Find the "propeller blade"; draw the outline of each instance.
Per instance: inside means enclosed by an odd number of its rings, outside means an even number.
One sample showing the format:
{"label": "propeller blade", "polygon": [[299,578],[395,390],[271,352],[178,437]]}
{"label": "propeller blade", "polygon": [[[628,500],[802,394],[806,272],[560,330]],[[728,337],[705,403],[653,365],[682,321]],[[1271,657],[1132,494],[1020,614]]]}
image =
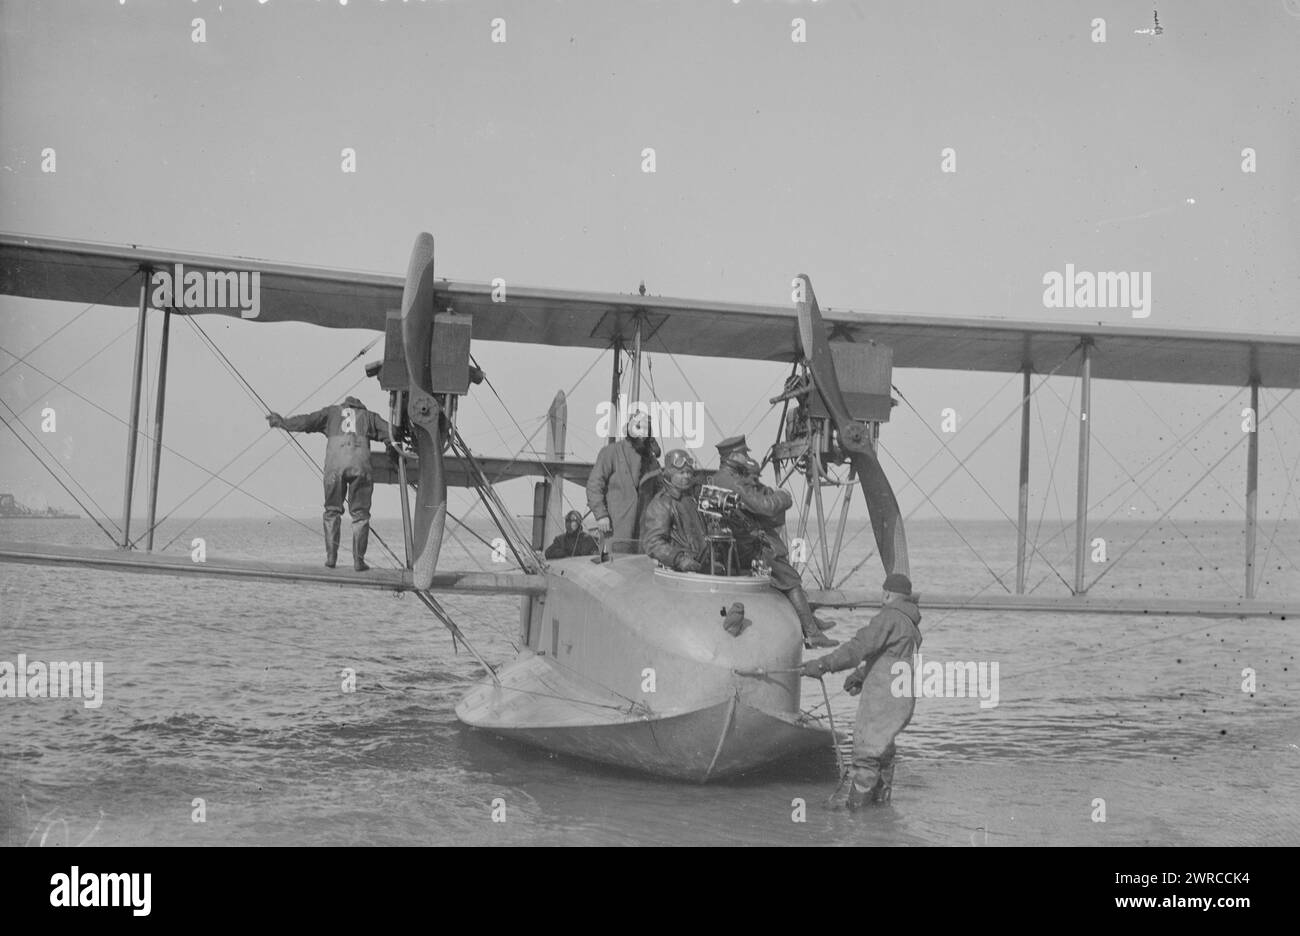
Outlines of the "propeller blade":
{"label": "propeller blade", "polygon": [[850,460],[854,466],[867,503],[874,535],[883,566],[887,574],[895,572],[910,576],[907,542],[901,513],[895,495],[878,459],[869,453],[850,453]]}
{"label": "propeller blade", "polygon": [[432,393],[430,369],[435,308],[433,285],[434,261],[434,241],[429,233],[421,233],[414,243],[403,292],[401,327],[410,388],[408,392],[408,414],[419,460],[418,490],[412,520],[413,545],[416,557],[413,570],[413,584],[421,590],[432,586],[444,533],[446,513],[446,479],[443,460],[442,408]]}
{"label": "propeller blade", "polygon": [[810,279],[806,274],[799,274],[804,298],[797,303],[798,327],[803,353],[811,371],[816,391],[820,394],[843,449],[848,453],[864,493],[879,553],[886,573],[910,574],[905,534],[897,500],[889,481],[872,447],[866,426],[852,418],[837,377],[825,327]]}
{"label": "propeller blade", "polygon": [[431,392],[431,379],[429,369],[434,310],[433,280],[434,276],[434,241],[431,234],[422,231],[417,237],[412,249],[403,291],[401,326],[405,359],[411,386],[427,393]]}
{"label": "propeller blade", "polygon": [[809,362],[816,385],[837,428],[841,430],[852,421],[836,375],[826,330],[810,279],[806,274],[799,274],[798,279],[802,281],[804,299],[797,304],[799,333],[804,355]]}

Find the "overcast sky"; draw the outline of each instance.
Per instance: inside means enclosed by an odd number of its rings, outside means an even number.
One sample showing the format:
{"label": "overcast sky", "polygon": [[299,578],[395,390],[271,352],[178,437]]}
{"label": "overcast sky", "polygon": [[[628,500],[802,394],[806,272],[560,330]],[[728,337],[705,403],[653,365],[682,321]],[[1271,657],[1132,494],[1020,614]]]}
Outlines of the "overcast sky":
{"label": "overcast sky", "polygon": [[[0,3],[0,229],[16,232],[399,273],[417,231],[435,234],[440,276],[631,293],[643,279],[652,293],[712,300],[784,303],[793,273],[810,272],[824,306],[918,314],[1092,322],[1252,333],[1300,333],[1300,132],[1296,111],[1300,0],[1160,3],[1161,36],[1144,35],[1153,13],[1145,3],[550,2],[162,2]],[[1153,518],[1239,440],[1244,390],[1100,383],[1094,389],[1093,500],[1100,499],[1226,401],[1189,450],[1146,484],[1100,509]],[[901,405],[882,439],[896,489],[914,472],[928,491],[957,464],[941,445],[963,457],[1018,406],[1019,377],[911,370],[893,376],[920,415]],[[200,323],[269,405],[287,414],[338,400],[362,375],[359,363],[315,394],[311,392],[375,335],[201,316]],[[188,458],[215,470],[264,431],[260,411],[179,318],[174,322],[165,442]],[[593,351],[476,343],[475,351],[511,412],[483,387],[462,408],[461,431],[483,453],[515,453],[557,389],[568,389],[598,356]],[[42,439],[110,515],[121,513],[122,425],[21,364],[0,377],[0,396],[37,432],[43,407],[55,407],[58,430]],[[780,388],[784,366],[655,355],[649,361],[659,397],[706,404],[706,462],[719,435],[748,430],[768,444],[776,428],[765,400]],[[128,410],[133,310],[95,309],[32,356],[31,364],[60,379],[116,338],[67,384],[119,418]],[[1018,418],[1011,418],[969,463],[980,483],[959,472],[925,503],[913,485],[899,499],[920,516],[997,517],[1015,513]],[[1077,381],[1056,378],[1035,398],[1032,513],[1073,515]],[[1124,310],[1044,309],[1042,276],[1065,268],[1151,272],[1151,317],[1138,323]],[[1297,516],[1300,406],[1265,388],[1260,514]],[[81,306],[0,297],[0,370],[81,311]],[[242,486],[295,517],[319,511],[316,477],[295,451],[284,448]],[[1240,444],[1178,515],[1239,519],[1246,446]],[[598,448],[595,408],[610,387],[607,355],[570,397],[570,455],[589,460]],[[68,498],[9,434],[0,446],[0,488],[70,507]],[[194,516],[227,489],[218,483],[181,505],[206,475],[166,454],[160,508]],[[270,433],[224,474],[238,481],[284,442]],[[213,511],[218,516],[267,514],[269,508],[236,493]],[[387,400],[370,380],[356,391],[376,410]],[[941,433],[943,408],[958,411],[959,432]],[[376,496],[376,513],[395,513],[395,491]],[[521,512],[530,499],[523,482],[508,495]],[[356,149],[356,173],[341,171],[343,148]],[[794,18],[806,20],[806,43],[791,42]],[[642,172],[643,148],[655,148],[656,173]],[[944,148],[955,150],[956,173],[940,171]],[[492,43],[493,18],[505,20],[506,42]],[[56,151],[56,172],[42,172],[44,149]],[[149,365],[155,366],[158,314],[153,314]],[[1095,18],[1105,19],[1106,42],[1092,42]],[[1256,172],[1242,172],[1244,148],[1255,151]],[[206,42],[192,41],[201,16]]]}

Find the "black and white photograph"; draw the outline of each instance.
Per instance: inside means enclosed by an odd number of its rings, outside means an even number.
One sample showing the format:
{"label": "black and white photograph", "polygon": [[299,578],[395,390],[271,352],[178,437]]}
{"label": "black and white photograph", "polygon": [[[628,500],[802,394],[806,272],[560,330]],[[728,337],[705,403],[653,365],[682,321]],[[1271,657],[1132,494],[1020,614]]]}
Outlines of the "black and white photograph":
{"label": "black and white photograph", "polygon": [[[0,0],[0,845],[76,849],[25,903],[147,917],[168,888],[95,856],[104,847],[850,846],[1231,848],[1300,843],[1300,0],[867,1],[863,0]],[[1247,862],[1155,858],[1111,863],[1081,892],[1099,906],[1212,911],[1223,922],[1251,906]]]}

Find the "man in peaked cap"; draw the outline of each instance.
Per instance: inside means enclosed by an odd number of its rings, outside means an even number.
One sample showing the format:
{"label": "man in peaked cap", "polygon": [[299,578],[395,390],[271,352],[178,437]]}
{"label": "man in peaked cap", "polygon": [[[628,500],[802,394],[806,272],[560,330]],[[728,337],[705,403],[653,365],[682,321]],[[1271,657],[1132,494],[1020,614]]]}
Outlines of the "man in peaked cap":
{"label": "man in peaked cap", "polygon": [[325,565],[329,568],[336,567],[341,525],[341,517],[345,499],[352,519],[352,546],[355,571],[367,571],[370,567],[363,561],[368,544],[373,483],[370,462],[370,440],[388,442],[390,433],[388,424],[382,417],[367,410],[359,399],[349,396],[341,404],[331,405],[311,413],[284,417],[274,411],[265,416],[270,426],[292,432],[316,432],[328,436],[324,467],[324,501],[323,527],[327,555]]}
{"label": "man in peaked cap", "polygon": [[851,694],[861,693],[853,738],[852,783],[848,800],[848,808],[855,809],[868,803],[888,804],[892,793],[896,737],[910,722],[915,705],[910,678],[906,692],[895,693],[893,685],[897,678],[891,668],[900,660],[912,667],[922,639],[918,627],[921,617],[910,579],[901,573],[892,573],[884,580],[881,610],[853,638],[828,655],[802,663],[801,674],[814,679],[828,672],[858,667],[845,681],[844,688]]}
{"label": "man in peaked cap", "polygon": [[826,636],[823,631],[832,625],[814,616],[799,574],[789,562],[788,553],[779,531],[784,524],[785,512],[793,503],[787,491],[766,487],[758,478],[758,466],[750,456],[745,435],[726,438],[716,445],[721,466],[712,479],[712,485],[735,492],[739,499],[741,516],[729,518],[737,541],[737,549],[743,566],[748,567],[754,558],[760,558],[770,567],[773,587],[785,594],[799,618],[806,648],[826,648],[836,646],[838,642]]}

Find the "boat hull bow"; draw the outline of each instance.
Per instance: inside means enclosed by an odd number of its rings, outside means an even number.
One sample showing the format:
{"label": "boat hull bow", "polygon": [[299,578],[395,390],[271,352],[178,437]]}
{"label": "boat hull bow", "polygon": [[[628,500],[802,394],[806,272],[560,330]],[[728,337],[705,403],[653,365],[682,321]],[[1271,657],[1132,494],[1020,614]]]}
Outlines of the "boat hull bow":
{"label": "boat hull bow", "polygon": [[[457,716],[467,725],[560,753],[666,777],[700,782],[739,774],[791,756],[832,746],[832,734],[799,709],[802,636],[791,604],[764,579],[732,578],[668,572],[647,557],[628,555],[611,563],[593,564],[585,557],[554,562],[547,574],[548,587],[541,613],[533,618],[526,636],[527,648],[492,679],[480,683],[457,705]],[[725,630],[723,612],[739,600],[751,622],[737,637]]]}

